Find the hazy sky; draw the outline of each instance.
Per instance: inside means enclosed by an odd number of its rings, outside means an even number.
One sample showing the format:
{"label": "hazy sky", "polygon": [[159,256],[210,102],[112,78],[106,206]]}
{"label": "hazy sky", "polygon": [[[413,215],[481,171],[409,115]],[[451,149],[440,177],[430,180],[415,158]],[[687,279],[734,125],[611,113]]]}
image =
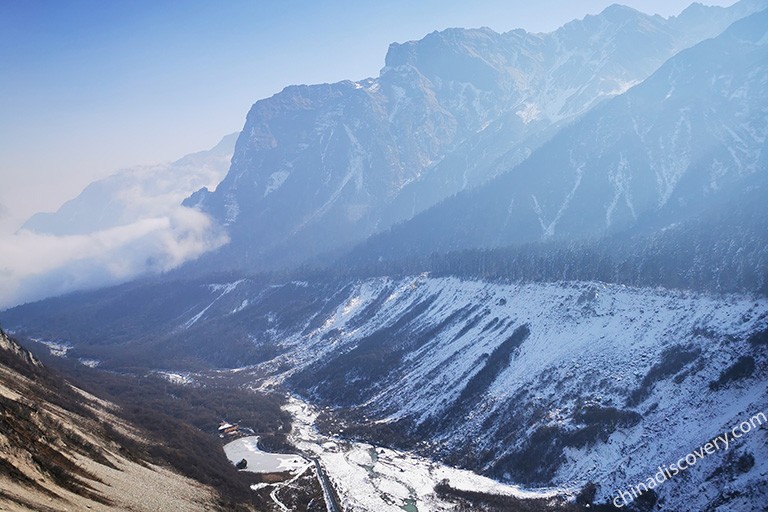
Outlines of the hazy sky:
{"label": "hazy sky", "polygon": [[[539,0],[535,2],[492,0],[391,0],[371,2],[363,0],[204,0],[0,0],[0,219],[0,225],[11,225],[40,210],[55,210],[64,201],[76,195],[87,183],[125,166],[173,160],[185,154],[213,146],[221,136],[240,129],[251,104],[289,84],[327,82],[376,76],[382,65],[389,42],[422,38],[427,32],[452,26],[488,26],[500,32],[522,27],[530,31],[551,31],[568,21],[601,11],[611,0]],[[689,0],[633,0],[621,2],[647,13],[678,14]],[[705,2],[729,6],[733,0]]]}

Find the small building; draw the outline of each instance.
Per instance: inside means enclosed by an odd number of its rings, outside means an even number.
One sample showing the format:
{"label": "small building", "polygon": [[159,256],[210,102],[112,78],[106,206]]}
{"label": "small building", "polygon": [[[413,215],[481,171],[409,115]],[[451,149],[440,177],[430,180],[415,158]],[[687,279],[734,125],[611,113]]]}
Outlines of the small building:
{"label": "small building", "polygon": [[236,424],[231,424],[223,420],[218,428],[218,432],[220,437],[231,436],[237,435],[239,432],[239,426]]}

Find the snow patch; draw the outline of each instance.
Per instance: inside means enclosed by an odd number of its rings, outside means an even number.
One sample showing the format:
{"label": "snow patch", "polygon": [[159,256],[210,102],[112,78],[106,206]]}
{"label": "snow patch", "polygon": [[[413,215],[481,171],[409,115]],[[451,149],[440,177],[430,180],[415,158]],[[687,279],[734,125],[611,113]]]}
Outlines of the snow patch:
{"label": "snow patch", "polygon": [[263,197],[266,197],[273,192],[279,189],[290,175],[290,171],[286,170],[283,170],[272,173],[267,180],[267,185],[264,192]]}

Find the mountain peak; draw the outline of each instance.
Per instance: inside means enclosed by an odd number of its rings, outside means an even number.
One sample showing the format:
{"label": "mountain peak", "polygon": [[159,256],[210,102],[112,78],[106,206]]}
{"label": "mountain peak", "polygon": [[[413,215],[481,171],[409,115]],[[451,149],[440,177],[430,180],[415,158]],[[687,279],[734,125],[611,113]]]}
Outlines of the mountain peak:
{"label": "mountain peak", "polygon": [[399,43],[395,42],[390,44],[385,60],[385,67],[395,67],[406,64],[416,65],[421,60],[439,56],[438,54],[449,48],[452,53],[460,49],[465,50],[474,46],[482,45],[490,39],[501,38],[500,34],[488,27],[472,28],[472,29],[453,27],[438,31],[433,31],[421,39]]}
{"label": "mountain peak", "polygon": [[632,17],[640,16],[644,16],[644,14],[630,7],[618,3],[614,3],[605,8],[599,15],[612,21],[616,21]]}

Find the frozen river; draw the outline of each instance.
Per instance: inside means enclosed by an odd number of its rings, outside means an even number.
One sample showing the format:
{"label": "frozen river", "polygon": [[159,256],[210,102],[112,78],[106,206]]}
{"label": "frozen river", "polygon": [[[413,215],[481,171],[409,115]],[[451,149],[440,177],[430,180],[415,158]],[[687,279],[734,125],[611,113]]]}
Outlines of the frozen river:
{"label": "frozen river", "polygon": [[263,451],[258,448],[258,436],[251,436],[237,439],[225,445],[224,450],[227,457],[234,465],[243,459],[247,461],[246,471],[261,473],[269,473],[289,471],[295,472],[304,468],[309,464],[302,456],[290,454],[269,453]]}
{"label": "frozen river", "polygon": [[297,397],[291,397],[285,407],[293,416],[293,428],[288,438],[299,449],[321,465],[339,497],[343,509],[352,511],[397,512],[417,512],[447,510],[455,509],[455,505],[437,496],[434,490],[436,483],[446,481],[455,489],[526,498],[548,498],[576,492],[568,489],[526,489],[516,486],[503,484],[466,470],[456,469],[411,453],[324,435],[315,428],[315,421],[319,411]]}

